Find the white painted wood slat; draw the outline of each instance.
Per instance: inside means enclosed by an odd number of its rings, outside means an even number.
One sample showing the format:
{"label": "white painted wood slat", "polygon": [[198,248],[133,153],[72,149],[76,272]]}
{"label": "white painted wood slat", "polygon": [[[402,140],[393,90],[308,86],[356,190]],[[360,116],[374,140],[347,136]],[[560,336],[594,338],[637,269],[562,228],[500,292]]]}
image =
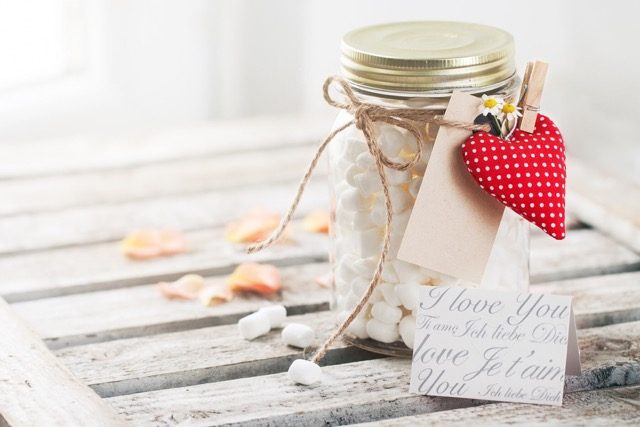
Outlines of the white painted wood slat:
{"label": "white painted wood slat", "polygon": [[[338,425],[427,413],[477,405],[484,402],[472,400],[439,398],[408,394],[410,359],[386,358],[324,367],[322,382],[312,386],[293,385],[285,373],[261,376],[259,380],[249,378],[120,396],[106,399],[128,420],[141,425],[155,423],[172,425],[189,420],[191,426],[247,426],[270,425],[286,426],[307,425]],[[566,392],[572,392],[617,386],[636,385],[640,383],[640,355],[639,350],[640,322],[612,326],[589,331],[591,335],[583,344],[583,374],[575,381],[567,381]],[[609,347],[613,348],[608,361],[591,359],[592,353],[601,354]],[[619,352],[620,343],[625,342],[626,352]]]}
{"label": "white painted wood slat", "polygon": [[[198,302],[179,302],[165,300],[153,285],[80,294],[13,304],[14,310],[28,322],[46,341],[51,348],[60,348],[68,346],[191,328],[223,324],[233,322],[243,315],[268,302],[261,298],[249,299],[238,298],[230,303],[214,307],[201,307]],[[640,319],[640,272],[612,275],[554,282],[532,286],[532,292],[540,292],[573,295],[577,322],[582,327],[597,326]],[[330,291],[315,284],[315,278],[328,270],[328,264],[319,263],[283,268],[283,303],[292,307],[298,307],[297,312],[306,312],[326,308],[330,299]],[[223,277],[213,277],[211,281],[220,281]]]}
{"label": "white painted wood slat", "polygon": [[[186,236],[191,249],[188,254],[142,262],[130,261],[121,255],[115,242],[51,250],[40,252],[0,257],[0,295],[10,302],[151,283],[161,280],[172,280],[185,273],[194,272],[208,275],[228,273],[238,261],[252,260],[280,263],[317,261],[327,259],[327,248],[326,237],[304,232],[298,222],[293,224],[291,236],[295,241],[290,245],[277,245],[267,251],[249,256],[225,242],[221,228],[188,232]],[[541,234],[533,235],[531,241],[531,266],[532,282],[536,282],[636,270],[640,267],[640,256],[593,230],[577,229],[570,232],[567,239],[559,242]]]}
{"label": "white painted wood slat", "polygon": [[89,388],[76,379],[66,367],[50,353],[39,338],[14,315],[8,305],[0,297],[0,324],[2,328],[0,335],[0,423],[14,427],[47,426],[68,426],[72,425],[93,426],[119,426],[124,424],[121,418]]}
{"label": "white painted wood slat", "polygon": [[560,427],[573,426],[596,427],[623,426],[640,426],[640,409],[638,405],[640,398],[640,386],[633,386],[573,393],[565,396],[562,407],[507,403],[499,403],[420,415],[354,425],[358,427],[410,427],[414,426],[465,427],[472,425],[476,427],[494,427],[520,425],[535,426]]}
{"label": "white painted wood slat", "polygon": [[567,205],[580,220],[589,224],[628,246],[640,253],[640,186],[614,177],[576,159],[571,159],[567,164]]}

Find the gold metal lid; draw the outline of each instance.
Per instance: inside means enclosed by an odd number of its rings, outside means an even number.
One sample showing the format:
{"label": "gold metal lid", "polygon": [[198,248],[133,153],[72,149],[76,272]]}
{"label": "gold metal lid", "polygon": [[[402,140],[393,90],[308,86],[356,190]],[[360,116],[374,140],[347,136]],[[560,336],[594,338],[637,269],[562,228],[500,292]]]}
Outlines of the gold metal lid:
{"label": "gold metal lid", "polygon": [[513,36],[509,33],[494,27],[476,24],[457,22],[425,21],[392,23],[359,28],[348,33],[343,37],[341,65],[343,76],[356,86],[387,91],[418,92],[449,92],[455,89],[468,89],[492,86],[509,79],[515,72]]}

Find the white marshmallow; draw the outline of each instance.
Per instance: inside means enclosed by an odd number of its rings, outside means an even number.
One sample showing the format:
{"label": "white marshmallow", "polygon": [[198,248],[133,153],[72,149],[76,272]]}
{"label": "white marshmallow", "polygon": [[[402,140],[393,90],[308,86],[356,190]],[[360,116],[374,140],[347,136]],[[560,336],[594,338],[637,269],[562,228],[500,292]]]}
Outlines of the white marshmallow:
{"label": "white marshmallow", "polygon": [[409,315],[404,317],[399,324],[399,332],[402,339],[406,346],[412,349],[414,345],[414,341],[416,326],[416,320],[413,315]]}
{"label": "white marshmallow", "polygon": [[357,183],[355,179],[356,176],[362,174],[359,172],[361,172],[359,168],[355,165],[350,165],[347,169],[345,173],[345,181],[352,187],[357,187]]}
{"label": "white marshmallow", "polygon": [[344,297],[342,301],[344,310],[350,310],[354,308],[358,303],[362,297],[363,294],[358,295],[351,291],[345,296]]}
{"label": "white marshmallow", "polygon": [[409,183],[412,175],[410,171],[406,170],[402,171],[388,168],[385,171],[388,184],[393,186],[397,186],[402,184]]}
{"label": "white marshmallow", "polygon": [[[392,207],[392,212],[395,214],[394,217],[406,211],[413,205],[414,199],[409,193],[409,192],[400,187],[394,186],[389,188],[389,194]],[[379,193],[376,197],[372,207],[372,220],[377,224],[379,220],[381,225],[386,224],[386,213],[384,197],[383,193]],[[378,215],[380,216],[374,219],[374,215]]]}
{"label": "white marshmallow", "polygon": [[357,338],[364,339],[368,338],[368,334],[366,328],[367,323],[367,319],[366,319],[358,315],[351,323],[347,329],[347,331]]}
{"label": "white marshmallow", "polygon": [[420,290],[420,285],[413,283],[408,283],[406,284],[400,284],[395,286],[395,291],[402,305],[409,310],[415,310],[418,306]]}
{"label": "white marshmallow", "polygon": [[355,255],[351,254],[346,254],[338,259],[335,269],[335,280],[341,280],[346,282],[350,282],[357,276],[353,268],[354,263],[359,260]]}
{"label": "white marshmallow", "polygon": [[377,257],[373,257],[369,258],[362,258],[358,259],[351,264],[351,267],[357,276],[363,277],[369,280],[372,276],[376,266],[377,261]]}
{"label": "white marshmallow", "polygon": [[363,172],[359,173],[353,177],[354,186],[360,190],[362,194],[368,195],[381,192],[382,190],[382,185],[380,179],[378,175],[370,172]]}
{"label": "white marshmallow", "polygon": [[357,232],[357,245],[359,254],[363,257],[370,257],[374,255],[378,255],[381,251],[383,237],[380,232],[377,228],[371,228],[373,229],[364,230]]}
{"label": "white marshmallow", "polygon": [[413,202],[414,202],[412,197],[409,192],[400,187],[394,186],[396,187],[390,187],[390,197],[394,215],[405,211],[412,206]]}
{"label": "white marshmallow", "polygon": [[397,324],[389,324],[381,322],[376,319],[370,319],[367,323],[366,330],[370,338],[385,343],[392,343],[396,341],[399,337],[398,326]]}
{"label": "white marshmallow", "polygon": [[238,322],[238,327],[242,337],[247,340],[251,340],[266,334],[270,331],[270,323],[269,316],[264,312],[258,311],[242,318]]}
{"label": "white marshmallow", "polygon": [[383,301],[384,299],[383,295],[380,291],[380,289],[378,289],[379,285],[373,290],[373,291],[368,301],[370,303],[368,304],[373,304],[379,301]]}
{"label": "white marshmallow", "polygon": [[357,230],[357,231],[369,229],[375,227],[375,224],[372,222],[370,213],[366,212],[357,212],[353,215],[353,219],[351,224],[350,229]]}
{"label": "white marshmallow", "polygon": [[371,199],[367,197],[363,197],[359,191],[355,188],[350,188],[339,195],[339,204],[342,209],[349,211],[367,211],[370,207],[371,203]]}
{"label": "white marshmallow", "polygon": [[401,243],[412,211],[408,210],[402,213],[395,214],[393,220],[391,224],[390,243],[390,248],[389,252],[391,257],[396,257]]}
{"label": "white marshmallow", "polygon": [[376,169],[375,162],[371,154],[367,151],[362,153],[357,156],[356,161],[356,165],[361,169],[368,171],[372,171]]}
{"label": "white marshmallow", "polygon": [[419,283],[420,281],[421,270],[419,266],[396,259],[391,262],[398,277],[398,283]]}
{"label": "white marshmallow", "polygon": [[[386,211],[384,203],[374,203],[371,213],[371,219],[374,224],[378,226],[384,226],[386,223]],[[380,199],[383,196],[379,196]]]}
{"label": "white marshmallow", "polygon": [[402,304],[396,293],[394,284],[383,282],[377,285],[376,289],[380,291],[385,301],[390,305],[396,307]]}
{"label": "white marshmallow", "polygon": [[384,263],[384,265],[381,276],[381,279],[386,282],[393,283],[398,283],[398,276],[396,272],[392,263],[388,261]]}
{"label": "white marshmallow", "polygon": [[378,127],[377,141],[383,153],[388,157],[396,157],[404,147],[408,138],[398,129],[391,125],[383,124]]}
{"label": "white marshmallow", "polygon": [[258,312],[265,313],[269,319],[270,327],[273,328],[281,327],[284,322],[286,318],[287,313],[285,307],[281,305],[272,305],[270,306],[264,307],[258,310]]}
{"label": "white marshmallow", "polygon": [[401,320],[402,316],[402,310],[397,307],[389,305],[386,301],[379,301],[373,305],[371,313],[373,318],[381,322],[389,324],[397,324]]}
{"label": "white marshmallow", "polygon": [[[335,174],[335,176],[341,177],[345,176],[350,167],[353,165],[353,161],[348,160],[345,158],[341,157],[331,162],[331,167]],[[347,181],[343,181],[342,184],[348,185]]]}
{"label": "white marshmallow", "polygon": [[363,139],[357,138],[346,138],[343,143],[344,145],[344,150],[341,157],[353,162],[360,154],[368,150],[366,144]]}
{"label": "white marshmallow", "polygon": [[305,348],[312,344],[315,336],[313,329],[306,325],[295,323],[291,323],[282,330],[281,336],[284,343],[290,346],[301,348]]}
{"label": "white marshmallow", "polygon": [[291,365],[288,370],[288,376],[294,383],[306,385],[310,385],[320,381],[322,373],[321,368],[316,364],[310,361],[302,359],[296,359]]}
{"label": "white marshmallow", "polygon": [[351,285],[351,290],[355,295],[362,296],[366,291],[370,283],[370,280],[366,279],[363,277],[357,277],[351,282],[350,287]]}

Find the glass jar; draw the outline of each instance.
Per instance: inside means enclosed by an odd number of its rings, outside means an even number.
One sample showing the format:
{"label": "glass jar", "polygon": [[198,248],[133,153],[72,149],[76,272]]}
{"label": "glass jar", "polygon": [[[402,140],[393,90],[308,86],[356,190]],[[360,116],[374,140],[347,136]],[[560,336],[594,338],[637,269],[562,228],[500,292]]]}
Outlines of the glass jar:
{"label": "glass jar", "polygon": [[[515,72],[512,35],[496,28],[472,24],[444,22],[412,22],[380,25],[353,30],[342,39],[342,73],[358,97],[364,102],[388,107],[423,108],[443,115],[453,90],[460,90],[475,94],[491,94],[513,100],[519,83]],[[441,285],[476,287],[501,290],[527,291],[529,283],[529,227],[527,222],[506,208],[481,283],[472,283],[398,260],[397,252],[428,162],[438,126],[422,123],[422,159],[411,171],[386,170],[394,214],[391,226],[391,243],[381,279],[366,306],[351,324],[343,338],[355,345],[382,354],[410,356],[415,328],[414,310],[417,306],[420,287]],[[332,308],[336,311],[338,321],[342,321],[358,302],[368,287],[382,248],[385,226],[385,211],[381,182],[361,131],[353,125],[337,135],[328,148],[331,201],[330,256],[334,277]],[[407,162],[416,148],[414,137],[402,128],[376,123],[377,140],[383,152],[392,160]],[[334,129],[354,119],[347,111],[341,111],[336,120]]]}

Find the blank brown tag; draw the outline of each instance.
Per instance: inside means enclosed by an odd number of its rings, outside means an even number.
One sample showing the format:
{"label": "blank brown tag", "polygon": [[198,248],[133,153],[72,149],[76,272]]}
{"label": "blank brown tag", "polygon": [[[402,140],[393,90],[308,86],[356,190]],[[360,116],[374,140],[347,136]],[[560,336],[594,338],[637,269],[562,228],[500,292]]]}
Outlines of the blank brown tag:
{"label": "blank brown tag", "polygon": [[[441,126],[437,134],[436,139],[420,189],[399,249],[398,258],[411,263],[465,280],[480,283],[492,248],[503,212],[504,206],[483,191],[475,182],[467,170],[462,157],[460,146],[472,132],[463,129]],[[480,98],[457,92],[452,95],[444,119],[471,123],[479,113]]]}

